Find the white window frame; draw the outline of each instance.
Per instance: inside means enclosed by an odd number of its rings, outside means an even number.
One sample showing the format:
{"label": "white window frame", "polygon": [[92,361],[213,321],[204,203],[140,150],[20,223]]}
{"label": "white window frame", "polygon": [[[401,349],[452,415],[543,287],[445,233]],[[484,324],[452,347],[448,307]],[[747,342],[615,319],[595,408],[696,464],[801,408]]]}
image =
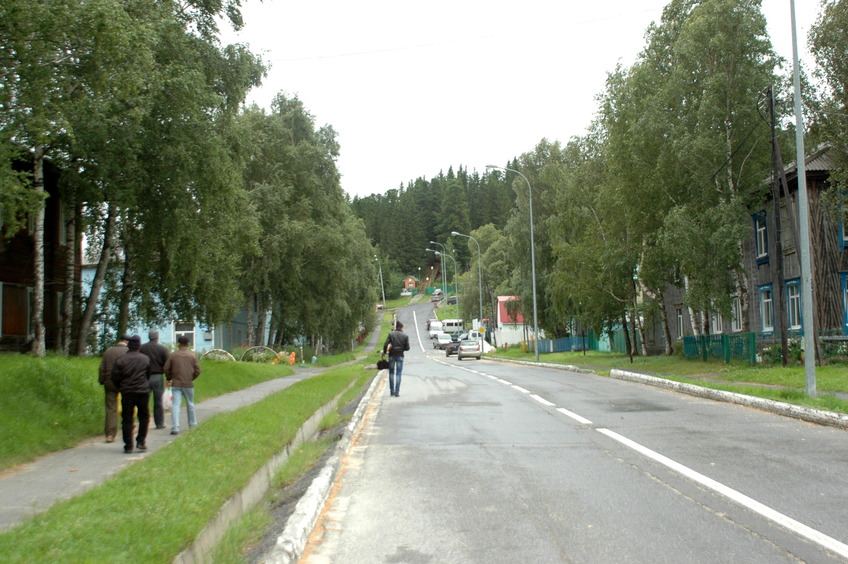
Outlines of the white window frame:
{"label": "white window frame", "polygon": [[757,215],[755,218],[756,242],[756,257],[757,259],[768,257],[767,223],[765,215]]}
{"label": "white window frame", "polygon": [[716,312],[711,313],[710,322],[711,334],[719,334],[723,333],[723,318],[720,312]]}
{"label": "white window frame", "polygon": [[743,331],[743,325],[741,305],[741,298],[737,295],[732,297],[731,306],[732,317],[731,322],[731,331],[735,333]]}
{"label": "white window frame", "polygon": [[683,310],[679,306],[676,310],[677,324],[678,340],[682,339],[684,335],[684,327]]}
{"label": "white window frame", "polygon": [[[176,342],[179,337],[183,335],[187,335],[190,341],[189,346],[194,349],[195,345],[195,323],[192,321],[174,321],[174,338]],[[185,329],[186,326],[191,326],[190,330]]]}
{"label": "white window frame", "polygon": [[800,330],[802,327],[802,318],[800,285],[799,281],[795,281],[786,283],[787,311],[787,316],[788,326],[790,330]]}
{"label": "white window frame", "polygon": [[774,319],[773,296],[773,292],[771,284],[770,285],[762,286],[758,289],[760,304],[760,313],[761,331],[766,332],[770,332],[774,331]]}

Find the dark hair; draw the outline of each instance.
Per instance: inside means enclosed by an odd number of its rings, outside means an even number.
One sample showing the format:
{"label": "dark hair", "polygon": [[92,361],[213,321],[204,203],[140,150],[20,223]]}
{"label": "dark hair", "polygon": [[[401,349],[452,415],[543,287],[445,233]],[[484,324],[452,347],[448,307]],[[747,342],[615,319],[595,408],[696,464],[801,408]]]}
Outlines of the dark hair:
{"label": "dark hair", "polygon": [[403,324],[397,320],[395,329],[401,329],[403,328]]}
{"label": "dark hair", "polygon": [[177,340],[178,344],[188,345],[190,342],[189,336],[185,335],[180,335]]}

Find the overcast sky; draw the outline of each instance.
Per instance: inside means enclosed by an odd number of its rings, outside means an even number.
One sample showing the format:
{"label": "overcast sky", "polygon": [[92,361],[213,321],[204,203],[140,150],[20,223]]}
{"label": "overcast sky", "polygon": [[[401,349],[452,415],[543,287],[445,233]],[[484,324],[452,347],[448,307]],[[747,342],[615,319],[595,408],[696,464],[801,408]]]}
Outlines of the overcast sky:
{"label": "overcast sky", "polygon": [[[501,164],[533,148],[543,138],[562,141],[584,134],[597,108],[595,97],[604,90],[606,74],[619,62],[630,66],[644,45],[644,32],[652,21],[659,21],[666,0],[525,0],[509,3],[496,0],[432,0],[416,4],[395,0],[244,0],[243,13],[246,25],[239,34],[224,33],[224,41],[246,43],[272,66],[262,87],[250,93],[248,100],[268,109],[277,92],[298,96],[319,126],[329,124],[336,130],[341,148],[338,166],[342,176],[342,187],[351,197],[382,193],[420,177],[432,178],[452,165],[484,172],[486,164]],[[791,61],[790,0],[762,0],[771,38],[778,53]],[[795,0],[802,62],[806,57],[806,32],[817,16],[819,0]]]}

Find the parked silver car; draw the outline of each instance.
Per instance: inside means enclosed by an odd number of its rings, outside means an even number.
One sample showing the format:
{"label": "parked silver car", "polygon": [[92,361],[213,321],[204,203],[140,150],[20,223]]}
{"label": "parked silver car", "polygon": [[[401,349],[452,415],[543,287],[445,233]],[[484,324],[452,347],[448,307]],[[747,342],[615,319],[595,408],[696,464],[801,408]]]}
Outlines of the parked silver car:
{"label": "parked silver car", "polygon": [[457,356],[459,360],[463,360],[465,358],[475,358],[479,360],[481,359],[481,350],[480,341],[476,340],[467,340],[462,340],[457,351]]}
{"label": "parked silver car", "polygon": [[451,337],[446,333],[437,333],[433,338],[434,348],[444,350],[448,345],[451,341]]}

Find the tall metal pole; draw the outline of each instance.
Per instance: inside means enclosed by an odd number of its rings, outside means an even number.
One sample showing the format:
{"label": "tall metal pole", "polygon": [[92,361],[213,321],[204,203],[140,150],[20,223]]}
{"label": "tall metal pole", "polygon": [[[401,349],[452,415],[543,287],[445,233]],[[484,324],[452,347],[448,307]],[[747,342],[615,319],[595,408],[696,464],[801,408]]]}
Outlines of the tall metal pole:
{"label": "tall metal pole", "polygon": [[800,76],[794,0],[790,0],[792,32],[794,101],[796,122],[796,169],[798,181],[799,204],[799,250],[801,266],[801,287],[804,351],[806,393],[811,396],[816,396],[816,370],[815,365],[816,357],[812,291],[813,282],[812,277],[809,223],[809,210],[807,194],[804,138],[804,123],[801,102]]}
{"label": "tall metal pole", "polygon": [[530,234],[531,252],[532,287],[533,305],[534,339],[535,360],[539,362],[539,339],[538,326],[537,303],[536,278],[535,257],[534,229],[532,195],[532,189],[529,181],[524,174],[517,170],[493,165],[487,165],[486,169],[498,169],[515,173],[522,177],[528,186],[529,202]]}
{"label": "tall metal pole", "polygon": [[453,261],[454,267],[454,281],[457,289],[456,296],[456,312],[457,320],[459,317],[459,287],[457,275],[457,263],[454,257],[445,253],[436,252],[437,255],[445,256]]}
{"label": "tall metal pole", "polygon": [[479,297],[479,322],[482,326],[483,321],[482,288],[482,258],[481,249],[478,241],[473,237],[469,235],[465,235],[454,230],[451,235],[465,237],[471,239],[476,244],[478,252],[478,275]]}

